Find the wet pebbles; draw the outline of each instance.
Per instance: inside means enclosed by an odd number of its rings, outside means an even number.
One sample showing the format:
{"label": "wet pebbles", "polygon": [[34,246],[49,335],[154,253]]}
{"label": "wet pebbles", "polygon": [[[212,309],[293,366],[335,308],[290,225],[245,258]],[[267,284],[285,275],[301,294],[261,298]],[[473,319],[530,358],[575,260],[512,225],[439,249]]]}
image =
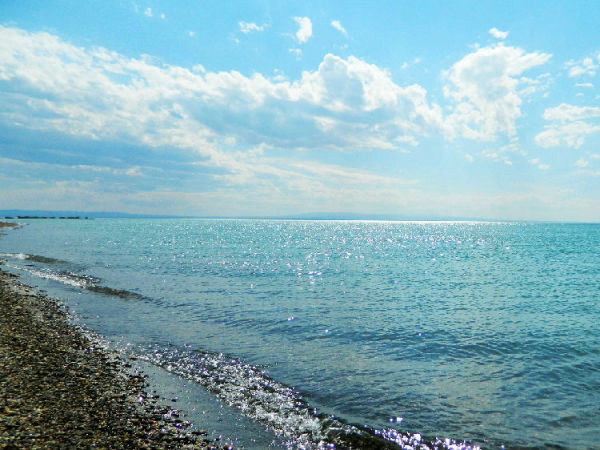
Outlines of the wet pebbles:
{"label": "wet pebbles", "polygon": [[66,314],[51,300],[18,283],[14,275],[0,271],[0,448],[216,448],[203,438],[205,433],[193,430],[175,408],[159,405],[159,399],[145,392],[145,376],[128,372],[123,361],[102,348],[68,322]]}

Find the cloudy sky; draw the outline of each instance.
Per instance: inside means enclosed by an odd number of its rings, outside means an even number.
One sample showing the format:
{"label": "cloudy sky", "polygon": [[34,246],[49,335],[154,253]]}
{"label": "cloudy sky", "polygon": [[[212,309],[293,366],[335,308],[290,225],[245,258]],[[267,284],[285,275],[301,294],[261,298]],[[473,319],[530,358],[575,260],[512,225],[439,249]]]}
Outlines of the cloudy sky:
{"label": "cloudy sky", "polygon": [[600,9],[594,1],[376,1],[257,1],[69,0],[55,1],[3,0],[0,6],[0,209],[51,209],[210,216],[284,215],[321,212],[546,220],[600,221]]}

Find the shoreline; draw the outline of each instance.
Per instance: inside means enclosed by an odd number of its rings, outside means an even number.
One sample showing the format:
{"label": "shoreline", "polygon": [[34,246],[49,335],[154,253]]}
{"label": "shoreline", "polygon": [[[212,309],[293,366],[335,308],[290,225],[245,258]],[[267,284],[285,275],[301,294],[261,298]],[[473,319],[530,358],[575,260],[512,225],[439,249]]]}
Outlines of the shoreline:
{"label": "shoreline", "polygon": [[163,405],[158,397],[147,393],[148,386],[143,374],[131,373],[128,363],[112,352],[108,351],[69,322],[67,313],[53,300],[20,283],[17,276],[0,269],[0,447],[17,448],[81,448],[85,447],[142,448],[218,448],[204,438],[207,432],[191,430],[192,424],[180,418],[179,411],[167,404]]}

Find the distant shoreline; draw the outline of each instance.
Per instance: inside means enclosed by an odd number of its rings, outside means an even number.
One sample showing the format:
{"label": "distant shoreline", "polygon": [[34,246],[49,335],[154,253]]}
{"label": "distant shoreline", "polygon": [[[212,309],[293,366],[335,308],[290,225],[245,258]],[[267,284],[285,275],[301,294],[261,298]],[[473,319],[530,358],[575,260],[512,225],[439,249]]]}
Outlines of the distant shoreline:
{"label": "distant shoreline", "polygon": [[[10,216],[5,216],[4,218],[8,220],[21,219],[56,219],[79,220],[89,220],[89,217],[73,216],[31,216],[25,215],[27,216],[18,216],[14,217]],[[5,224],[10,225],[9,223],[5,223]]]}

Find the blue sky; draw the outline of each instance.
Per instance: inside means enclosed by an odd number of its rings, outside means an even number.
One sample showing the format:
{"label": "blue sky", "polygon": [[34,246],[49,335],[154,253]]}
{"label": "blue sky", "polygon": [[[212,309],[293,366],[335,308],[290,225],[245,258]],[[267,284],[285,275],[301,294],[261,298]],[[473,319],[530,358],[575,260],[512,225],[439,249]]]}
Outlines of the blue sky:
{"label": "blue sky", "polygon": [[51,209],[212,216],[284,215],[319,212],[541,220],[600,221],[600,9],[595,1],[468,1],[291,2],[153,1],[3,1],[0,7],[0,209]]}

